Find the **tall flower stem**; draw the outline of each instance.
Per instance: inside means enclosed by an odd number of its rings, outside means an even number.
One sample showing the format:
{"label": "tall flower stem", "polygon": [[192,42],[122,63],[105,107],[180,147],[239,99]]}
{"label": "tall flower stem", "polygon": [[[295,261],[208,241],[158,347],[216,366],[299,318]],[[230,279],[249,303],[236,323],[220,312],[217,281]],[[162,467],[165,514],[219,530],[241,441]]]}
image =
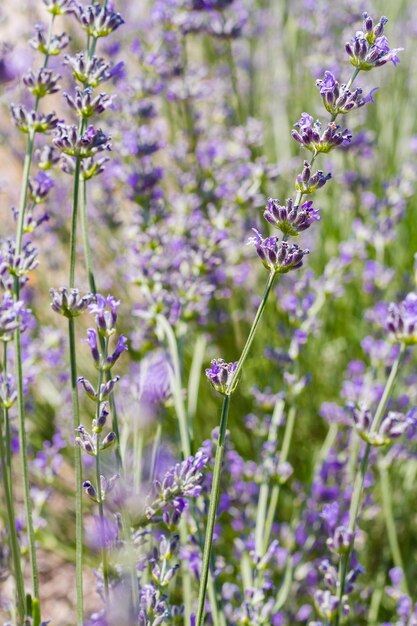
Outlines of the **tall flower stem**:
{"label": "tall flower stem", "polygon": [[[274,519],[278,504],[280,492],[280,484],[275,484],[271,490],[271,495],[264,527],[262,530],[263,550],[263,554],[267,550],[271,535]],[[287,461],[293,435],[296,415],[296,410],[295,406],[291,406],[289,410],[285,426],[282,446],[280,454],[280,462],[283,463]]]}
{"label": "tall flower stem", "polygon": [[17,535],[14,509],[12,485],[13,483],[10,474],[11,469],[7,459],[7,451],[5,443],[6,436],[3,432],[3,425],[6,430],[8,418],[7,414],[8,410],[4,407],[3,412],[3,423],[0,423],[0,450],[1,470],[9,528],[8,532],[13,564],[17,601],[17,609],[19,626],[23,625],[25,617],[25,593],[20,556],[20,550]]}
{"label": "tall flower stem", "polygon": [[410,592],[406,578],[404,565],[399,542],[396,530],[395,521],[393,513],[392,492],[390,483],[389,470],[383,458],[378,465],[380,476],[380,481],[382,501],[382,506],[392,558],[395,566],[401,569],[404,574],[404,576],[401,583],[404,593],[410,597]]}
{"label": "tall flower stem", "polygon": [[203,554],[202,569],[199,592],[196,626],[202,626],[204,615],[204,609],[210,565],[214,528],[218,503],[220,495],[220,486],[221,472],[225,446],[225,441],[231,397],[239,381],[239,377],[250,350],[252,344],[276,276],[276,271],[271,271],[268,278],[261,301],[259,305],[246,342],[233,375],[227,387],[224,397],[220,421],[219,431],[213,473],[213,480],[211,492]]}
{"label": "tall flower stem", "polygon": [[203,622],[206,592],[210,566],[211,552],[216,514],[220,491],[220,484],[222,464],[224,455],[225,441],[231,395],[225,395],[221,415],[219,432],[213,474],[213,478],[205,539],[199,593],[196,626],[200,626]]}
{"label": "tall flower stem", "polygon": [[[109,572],[107,554],[107,549],[105,544],[106,530],[104,513],[103,496],[101,484],[100,455],[100,447],[101,443],[100,438],[100,433],[97,433],[96,446],[96,462],[95,467],[96,471],[97,499],[99,509],[100,527],[101,551],[103,573],[104,589],[105,596],[107,603],[109,600]],[[97,385],[97,395],[100,400],[101,387],[103,378],[103,368],[100,366]],[[97,401],[96,418],[96,423],[99,424],[101,402]],[[103,362],[107,358],[108,346],[108,338],[105,342],[105,350],[103,356]]]}
{"label": "tall flower stem", "polygon": [[[87,181],[83,179],[82,186],[82,190],[80,206],[80,219],[82,234],[84,252],[85,264],[90,289],[93,294],[97,293],[96,283],[93,265],[91,248],[88,225],[87,204]],[[109,402],[112,418],[112,429],[116,436],[116,440],[115,453],[118,470],[123,476],[123,462],[121,453],[119,421],[117,407],[113,394],[110,395]],[[108,381],[112,378],[111,368],[105,371],[105,380]],[[99,340],[102,353],[105,347],[105,342],[103,337],[99,334]]]}
{"label": "tall flower stem", "polygon": [[175,409],[178,421],[179,430],[182,453],[185,459],[191,455],[191,447],[187,413],[182,395],[181,368],[177,341],[173,328],[164,316],[159,315],[157,319],[159,325],[166,339],[169,353],[172,361],[171,386],[174,402]]}
{"label": "tall flower stem", "polygon": [[[81,450],[79,446],[74,445],[74,454],[75,476],[76,483],[75,490],[76,540],[76,612],[77,626],[82,626],[83,621],[83,516],[82,493],[82,475]],[[70,318],[68,324],[70,359],[71,385],[72,400],[73,430],[76,431],[80,424],[79,403],[77,380],[77,370],[74,319]]]}
{"label": "tall flower stem", "polygon": [[[264,539],[265,533],[265,522],[267,514],[267,510],[269,493],[269,480],[266,476],[261,484],[257,509],[257,514],[255,534],[255,539],[256,553],[258,557],[262,557],[264,553],[264,545],[268,545],[269,539]],[[272,417],[268,435],[268,442],[271,444],[276,443],[278,427],[282,417],[284,408],[284,402],[281,398],[276,401]]]}
{"label": "tall flower stem", "polygon": [[[341,558],[339,566],[339,580],[340,584],[339,595],[339,608],[335,618],[335,625],[338,626],[340,622],[342,606],[342,599],[345,592],[345,586],[351,554],[353,549],[354,541],[354,534],[356,530],[357,522],[362,499],[363,489],[365,478],[369,463],[369,459],[372,446],[367,442],[358,472],[355,479],[349,514],[349,529],[352,533],[352,540],[348,550]],[[370,428],[370,433],[374,433],[379,429],[387,406],[393,392],[399,369],[405,353],[405,345],[401,344],[399,353],[395,361],[392,366],[389,376]]]}

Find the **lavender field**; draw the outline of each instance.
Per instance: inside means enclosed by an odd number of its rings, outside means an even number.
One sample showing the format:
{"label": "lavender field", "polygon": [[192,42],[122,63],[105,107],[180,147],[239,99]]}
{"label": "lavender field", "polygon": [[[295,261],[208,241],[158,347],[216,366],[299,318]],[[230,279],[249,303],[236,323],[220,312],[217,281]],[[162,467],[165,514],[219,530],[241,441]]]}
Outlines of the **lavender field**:
{"label": "lavender field", "polygon": [[0,478],[0,624],[16,626],[417,626],[417,309],[417,6],[414,0],[105,0],[3,0],[0,6]]}

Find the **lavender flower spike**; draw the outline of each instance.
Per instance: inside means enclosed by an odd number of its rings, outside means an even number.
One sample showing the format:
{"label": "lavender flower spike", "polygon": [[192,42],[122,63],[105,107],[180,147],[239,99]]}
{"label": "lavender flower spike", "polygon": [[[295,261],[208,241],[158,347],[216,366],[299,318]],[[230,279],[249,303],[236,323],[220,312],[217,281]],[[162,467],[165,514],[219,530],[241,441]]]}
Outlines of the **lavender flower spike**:
{"label": "lavender flower spike", "polygon": [[389,307],[386,323],[386,327],[393,341],[409,346],[417,344],[417,294],[413,293],[409,293],[406,297],[404,301],[399,304],[392,303]]}
{"label": "lavender flower spike", "polygon": [[365,71],[369,71],[376,67],[384,65],[390,61],[395,65],[399,64],[398,52],[403,50],[403,48],[391,49],[388,44],[388,40],[383,34],[384,25],[388,22],[387,17],[382,17],[377,25],[373,29],[373,21],[367,13],[364,13],[364,27],[365,33],[359,30],[351,41],[346,43],[345,47],[346,51],[350,57],[351,64],[359,70]]}
{"label": "lavender flower spike", "polygon": [[351,142],[352,135],[347,128],[340,133],[339,126],[333,122],[329,123],[325,131],[321,133],[321,124],[318,120],[314,122],[313,117],[306,113],[303,113],[300,119],[295,125],[299,130],[292,130],[292,136],[295,140],[314,153],[327,153],[334,148],[340,145],[346,145]]}
{"label": "lavender flower spike", "polygon": [[340,114],[347,114],[352,110],[363,106],[369,102],[374,103],[373,94],[378,88],[374,88],[366,97],[362,97],[363,89],[357,88],[352,92],[344,85],[340,85],[336,80],[332,72],[326,71],[323,79],[316,80],[316,85],[319,87],[325,108],[335,117]]}
{"label": "lavender flower spike", "polygon": [[265,219],[271,224],[277,228],[283,233],[285,237],[296,236],[301,232],[309,228],[314,221],[321,220],[318,214],[318,210],[313,207],[313,201],[306,201],[301,207],[294,206],[291,198],[287,200],[285,206],[279,205],[278,200],[270,198],[267,205],[264,215]]}
{"label": "lavender flower spike", "polygon": [[63,315],[69,319],[80,315],[84,311],[85,311],[92,301],[94,297],[91,293],[81,296],[78,289],[59,288],[61,289],[50,289],[50,294],[52,298],[51,307],[54,311]]}
{"label": "lavender flower spike", "polygon": [[[205,370],[206,375],[214,389],[220,394],[225,395],[229,385],[232,380],[238,364],[238,362],[227,363],[222,358],[211,360],[211,367]],[[234,389],[231,390],[233,393]]]}
{"label": "lavender flower spike", "polygon": [[257,253],[261,260],[264,266],[272,272],[283,274],[295,269],[297,269],[303,265],[303,257],[310,252],[308,249],[301,249],[297,244],[291,244],[284,240],[280,242],[277,237],[269,237],[264,239],[256,229],[252,229],[255,233],[254,237],[249,238],[248,245],[255,245]]}
{"label": "lavender flower spike", "polygon": [[85,31],[91,36],[95,38],[103,37],[107,36],[121,26],[124,22],[124,21],[120,14],[113,11],[109,8],[100,4],[99,1],[85,7],[80,3],[73,1],[75,16]]}

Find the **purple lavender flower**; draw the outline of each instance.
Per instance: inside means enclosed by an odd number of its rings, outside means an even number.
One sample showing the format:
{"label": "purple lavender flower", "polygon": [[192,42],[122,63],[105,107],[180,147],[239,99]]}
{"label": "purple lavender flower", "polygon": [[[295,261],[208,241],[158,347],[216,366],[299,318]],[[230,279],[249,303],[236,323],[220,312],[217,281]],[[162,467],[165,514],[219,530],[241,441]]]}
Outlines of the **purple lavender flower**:
{"label": "purple lavender flower", "polygon": [[89,307],[90,313],[95,315],[95,321],[100,333],[107,337],[109,337],[115,333],[115,328],[117,321],[117,310],[120,304],[120,301],[116,300],[110,293],[106,298],[100,294],[96,294],[94,302]]}
{"label": "purple lavender flower", "polygon": [[363,90],[357,87],[353,92],[347,89],[345,85],[340,85],[336,80],[332,72],[326,71],[324,75],[324,79],[317,79],[316,84],[320,90],[325,108],[335,117],[340,114],[346,114],[353,109],[361,107],[371,101],[374,105],[373,94],[379,88],[375,88],[366,96],[362,98]]}
{"label": "purple lavender flower", "polygon": [[61,122],[54,113],[45,114],[39,113],[33,110],[29,112],[23,105],[17,104],[19,105],[12,104],[10,108],[13,120],[19,130],[25,133],[47,133],[52,130],[57,128],[57,127]]}
{"label": "purple lavender flower", "polygon": [[86,32],[91,36],[95,38],[106,37],[125,23],[120,14],[112,10],[110,6],[102,5],[97,1],[92,4],[85,7],[80,3],[73,0],[73,11],[76,18]]}
{"label": "purple lavender flower", "polygon": [[73,11],[73,0],[43,0],[43,2],[50,13],[55,16],[64,14]]}
{"label": "purple lavender flower", "polygon": [[350,58],[351,64],[360,70],[369,71],[376,67],[384,65],[390,61],[395,65],[399,64],[399,59],[397,53],[404,48],[390,49],[388,44],[388,40],[382,33],[388,18],[382,17],[375,29],[370,27],[372,20],[367,14],[364,14],[364,24],[366,35],[363,31],[358,31],[351,41],[345,44],[345,48]]}
{"label": "purple lavender flower", "polygon": [[328,539],[326,543],[329,549],[334,552],[340,555],[347,553],[350,549],[353,542],[354,537],[354,533],[345,527],[343,526],[338,526],[334,531],[333,536]]}
{"label": "purple lavender flower", "polygon": [[169,469],[161,481],[156,480],[154,485],[156,493],[156,497],[147,504],[146,511],[146,517],[150,520],[158,514],[166,509],[171,507],[183,509],[183,499],[196,498],[200,495],[204,478],[203,470],[207,467],[208,458],[201,449],[195,455]]}
{"label": "purple lavender flower", "polygon": [[54,56],[59,55],[62,50],[67,47],[70,41],[70,38],[65,32],[60,35],[52,35],[49,41],[42,27],[37,25],[36,30],[36,35],[28,42],[32,47],[47,56]]}
{"label": "purple lavender flower", "polygon": [[88,59],[82,51],[73,57],[66,55],[64,58],[64,63],[70,65],[74,78],[78,81],[85,87],[97,88],[102,82],[109,80],[112,76],[112,65],[104,59],[96,56],[89,58]]}
{"label": "purple lavender flower", "polygon": [[61,123],[57,125],[55,136],[53,140],[55,146],[64,153],[68,155],[83,158],[88,158],[104,150],[110,150],[110,137],[105,134],[101,129],[95,129],[91,124],[81,136],[78,129],[75,125],[65,125]]}
{"label": "purple lavender flower", "polygon": [[277,200],[270,198],[267,205],[264,215],[265,219],[271,224],[277,228],[283,233],[285,237],[296,236],[301,232],[307,229],[316,221],[320,220],[318,213],[319,210],[314,208],[312,201],[308,201],[302,204],[301,208],[298,206],[294,206],[291,198],[287,200],[285,206],[280,206]]}
{"label": "purple lavender flower", "polygon": [[99,94],[92,98],[92,88],[89,87],[83,90],[77,88],[74,97],[70,96],[67,92],[63,94],[69,106],[76,111],[78,115],[84,119],[100,114],[106,110],[112,104],[114,97],[108,95],[104,93]]}
{"label": "purple lavender flower", "polygon": [[369,444],[377,447],[390,445],[396,439],[400,437],[410,428],[414,426],[415,421],[412,414],[406,416],[402,413],[391,411],[385,416],[378,430],[372,429],[373,421],[373,417],[371,411],[364,405],[353,408],[352,414],[354,421],[356,430],[360,437]]}
{"label": "purple lavender flower", "polygon": [[313,176],[311,173],[311,167],[308,161],[304,161],[302,174],[297,175],[296,182],[295,186],[297,191],[300,191],[303,195],[312,193],[324,186],[328,180],[332,177],[331,173],[324,175],[323,170],[318,170]]}
{"label": "purple lavender flower", "polygon": [[50,191],[54,186],[54,182],[52,178],[47,174],[41,171],[36,174],[35,180],[29,179],[28,186],[29,194],[30,198],[35,204],[39,204],[43,202]]}
{"label": "purple lavender flower", "polygon": [[411,346],[417,344],[417,294],[410,292],[400,304],[391,303],[388,310],[388,315],[385,324],[392,340],[396,342]]}
{"label": "purple lavender flower", "polygon": [[60,89],[58,82],[61,77],[50,69],[42,67],[36,73],[31,70],[23,76],[23,82],[28,88],[31,93],[36,97],[41,98],[47,95],[55,93]]}
{"label": "purple lavender flower", "polygon": [[89,293],[81,297],[78,289],[59,288],[61,289],[50,289],[50,294],[52,298],[51,307],[54,311],[70,319],[79,315],[86,310],[94,298],[93,294]]}
{"label": "purple lavender flower", "polygon": [[[232,380],[238,364],[238,362],[227,363],[222,358],[211,360],[211,367],[205,370],[206,375],[214,389],[221,394],[225,395]],[[233,392],[232,388],[231,392]]]}
{"label": "purple lavender flower", "polygon": [[0,341],[4,342],[8,342],[12,340],[14,336],[14,331],[19,327],[23,333],[31,318],[31,312],[27,309],[22,301],[15,301],[11,294],[5,293],[0,301]]}
{"label": "purple lavender flower", "polygon": [[256,229],[252,229],[255,233],[255,237],[251,237],[248,241],[248,244],[256,246],[257,253],[265,267],[271,271],[282,274],[298,268],[303,265],[303,257],[310,252],[309,250],[301,248],[295,244],[290,244],[284,240],[280,242],[277,237],[269,237],[264,239]]}
{"label": "purple lavender flower", "polygon": [[334,148],[338,146],[344,146],[350,143],[352,135],[347,128],[341,132],[339,130],[340,126],[336,125],[334,122],[330,122],[325,130],[321,134],[321,124],[318,120],[314,122],[313,117],[306,113],[303,113],[300,119],[295,125],[299,130],[292,130],[292,137],[309,150],[315,153],[327,153]]}

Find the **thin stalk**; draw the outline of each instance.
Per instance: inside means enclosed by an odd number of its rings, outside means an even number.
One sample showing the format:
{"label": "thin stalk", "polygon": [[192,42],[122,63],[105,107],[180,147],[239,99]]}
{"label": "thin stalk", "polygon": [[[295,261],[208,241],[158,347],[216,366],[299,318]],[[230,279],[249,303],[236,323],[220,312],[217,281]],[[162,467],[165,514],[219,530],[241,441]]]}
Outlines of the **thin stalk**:
{"label": "thin stalk", "polygon": [[195,417],[197,410],[198,394],[206,346],[206,339],[204,335],[199,335],[196,340],[194,348],[188,383],[188,395],[187,413],[190,421]]}
{"label": "thin stalk", "polygon": [[220,427],[217,446],[214,466],[212,488],[208,516],[204,547],[198,603],[198,609],[196,622],[196,626],[200,626],[203,622],[206,592],[210,565],[213,536],[217,508],[220,492],[220,486],[221,472],[225,446],[225,439],[231,396],[226,394],[224,397],[220,422]]}
{"label": "thin stalk", "polygon": [[[266,518],[263,536],[263,548],[264,552],[267,550],[272,530],[274,519],[278,504],[280,492],[280,485],[278,483],[272,487],[270,501]],[[280,462],[285,463],[287,460],[292,438],[294,429],[296,414],[296,410],[294,406],[291,406],[289,410],[285,426],[282,448],[280,454]]]}
{"label": "thin stalk", "polygon": [[[7,517],[9,526],[8,531],[13,564],[17,601],[18,625],[23,625],[25,617],[25,598],[26,598],[20,558],[20,550],[17,537],[15,516],[13,503],[12,480],[10,474],[10,466],[7,460],[7,454],[5,446],[5,437],[3,437],[3,424],[0,423],[0,449],[1,471],[3,481],[4,495],[6,501]],[[4,407],[3,412],[5,428],[6,426],[6,417],[7,409]]]}
{"label": "thin stalk", "polygon": [[[5,424],[4,428],[5,432],[6,460],[6,466],[7,464],[9,478],[11,485],[11,489],[13,489],[12,479],[11,450],[11,440],[10,423],[9,412],[8,408],[4,408],[4,420]],[[4,342],[3,347],[3,373],[4,383],[7,384],[8,370],[8,342]]]}
{"label": "thin stalk", "polygon": [[259,305],[246,342],[240,357],[235,371],[227,387],[223,402],[213,473],[213,480],[209,508],[203,555],[202,571],[199,592],[196,626],[201,626],[204,615],[204,609],[208,578],[209,574],[214,528],[218,503],[220,494],[220,481],[223,457],[224,457],[225,440],[231,396],[238,384],[241,371],[248,355],[258,327],[272,287],[276,276],[276,272],[270,271],[261,301]]}
{"label": "thin stalk", "polygon": [[[76,484],[75,489],[75,511],[76,519],[75,523],[76,527],[75,531],[76,555],[75,565],[76,569],[76,612],[77,626],[82,626],[84,621],[83,594],[83,529],[82,474],[81,451],[80,446],[74,445],[74,455],[75,477]],[[68,325],[70,360],[71,384],[73,425],[73,430],[75,433],[80,424],[79,399],[78,395],[76,351],[74,319],[69,319]]]}
{"label": "thin stalk", "polygon": [[80,171],[81,161],[80,156],[77,156],[75,164],[74,181],[72,214],[70,244],[70,262],[69,285],[70,289],[74,287],[75,279],[76,250],[77,228],[79,201]]}
{"label": "thin stalk", "polygon": [[404,564],[402,557],[399,543],[396,528],[393,512],[392,494],[388,469],[382,460],[378,465],[380,476],[380,480],[382,500],[382,507],[384,515],[388,539],[393,560],[395,566],[399,568],[405,573],[401,583],[402,589],[407,596],[411,597],[406,578]]}
{"label": "thin stalk", "polygon": [[[341,600],[345,592],[345,586],[350,558],[354,543],[354,535],[356,528],[362,497],[364,482],[368,466],[371,449],[371,445],[367,442],[359,471],[356,475],[349,513],[349,530],[354,534],[348,550],[341,558],[339,565],[339,578],[340,582],[339,599],[339,609],[335,619],[336,626],[340,623],[342,604]],[[393,391],[401,363],[405,353],[405,345],[401,344],[399,353],[392,367],[380,401],[373,419],[370,429],[370,433],[374,433],[379,429],[388,403]]]}
{"label": "thin stalk", "polygon": [[32,505],[30,493],[26,430],[25,425],[25,415],[23,385],[23,377],[22,358],[20,329],[18,327],[15,332],[15,348],[17,391],[18,424],[19,440],[19,451],[22,471],[23,491],[25,513],[27,529],[33,591],[35,599],[39,600],[39,578],[36,553],[35,536],[32,513]]}
{"label": "thin stalk", "polygon": [[236,66],[233,54],[232,44],[230,40],[227,40],[225,43],[227,61],[229,66],[231,82],[233,92],[236,104],[236,111],[238,122],[243,125],[245,121],[245,113],[241,97],[240,96],[238,85],[238,79],[237,75]]}
{"label": "thin stalk", "polygon": [[[96,283],[93,265],[91,247],[88,226],[87,203],[87,181],[83,179],[80,207],[80,218],[82,234],[84,252],[86,271],[88,278],[90,289],[93,294],[97,293]],[[115,456],[118,470],[122,476],[124,475],[120,441],[120,431],[117,407],[112,393],[109,402],[112,418],[112,429],[116,436]],[[112,377],[111,369],[105,371],[105,380],[108,382]],[[102,353],[105,346],[104,338],[99,334],[99,340]]]}
{"label": "thin stalk", "polygon": [[[267,512],[269,489],[269,480],[266,476],[261,484],[257,509],[257,515],[255,531],[255,543],[257,556],[262,557],[264,553],[264,544],[268,545],[268,540],[264,540],[265,527],[265,523]],[[268,442],[271,443],[275,442],[277,438],[277,432],[278,426],[282,417],[285,402],[280,398],[275,404],[268,435]]]}
{"label": "thin stalk", "polygon": [[92,255],[88,229],[87,204],[87,181],[84,179],[82,183],[82,188],[80,214],[80,218],[82,233],[84,252],[86,270],[91,291],[95,294],[97,293],[92,261]]}
{"label": "thin stalk", "polygon": [[231,395],[235,389],[238,383],[240,374],[249,352],[252,344],[266,304],[268,298],[276,276],[276,271],[271,271],[268,278],[261,301],[259,305],[247,339],[239,360],[237,367],[227,388],[226,393],[227,395]]}
{"label": "thin stalk", "polygon": [[[30,491],[27,456],[27,449],[24,400],[23,395],[23,375],[20,328],[15,331],[15,351],[18,421],[20,457],[22,472],[24,505],[28,539],[32,582],[34,598],[38,601],[36,603],[39,607],[39,581],[32,513],[32,504],[30,498]],[[33,157],[35,135],[32,129],[29,133],[24,161],[18,213],[15,247],[15,252],[18,256],[22,251],[25,214],[30,171]],[[14,280],[14,294],[15,300],[19,300],[20,290],[19,277]],[[53,24],[55,17],[51,16],[48,37],[48,48],[51,40]],[[47,66],[50,55],[45,55],[43,67]],[[34,105],[35,113],[38,109],[39,98],[36,98]]]}
{"label": "thin stalk", "polygon": [[[100,522],[101,542],[101,553],[103,573],[104,589],[106,602],[108,603],[109,599],[109,585],[108,566],[107,551],[105,543],[106,531],[104,512],[103,497],[101,485],[100,452],[101,438],[99,433],[96,434],[96,461],[95,465],[96,473],[97,495]],[[103,367],[100,367],[98,371],[97,392],[98,399],[96,411],[96,423],[99,424],[101,403],[100,399],[101,389],[103,378]],[[108,338],[105,341],[105,349],[103,355],[103,363],[107,357],[108,347]]]}
{"label": "thin stalk", "polygon": [[163,315],[158,315],[158,321],[167,341],[169,353],[171,357],[173,371],[170,376],[171,382],[171,387],[174,400],[175,409],[178,420],[180,435],[181,447],[184,458],[190,457],[191,453],[190,437],[189,433],[188,420],[182,393],[181,372],[181,368],[177,342],[174,331],[169,323]]}

